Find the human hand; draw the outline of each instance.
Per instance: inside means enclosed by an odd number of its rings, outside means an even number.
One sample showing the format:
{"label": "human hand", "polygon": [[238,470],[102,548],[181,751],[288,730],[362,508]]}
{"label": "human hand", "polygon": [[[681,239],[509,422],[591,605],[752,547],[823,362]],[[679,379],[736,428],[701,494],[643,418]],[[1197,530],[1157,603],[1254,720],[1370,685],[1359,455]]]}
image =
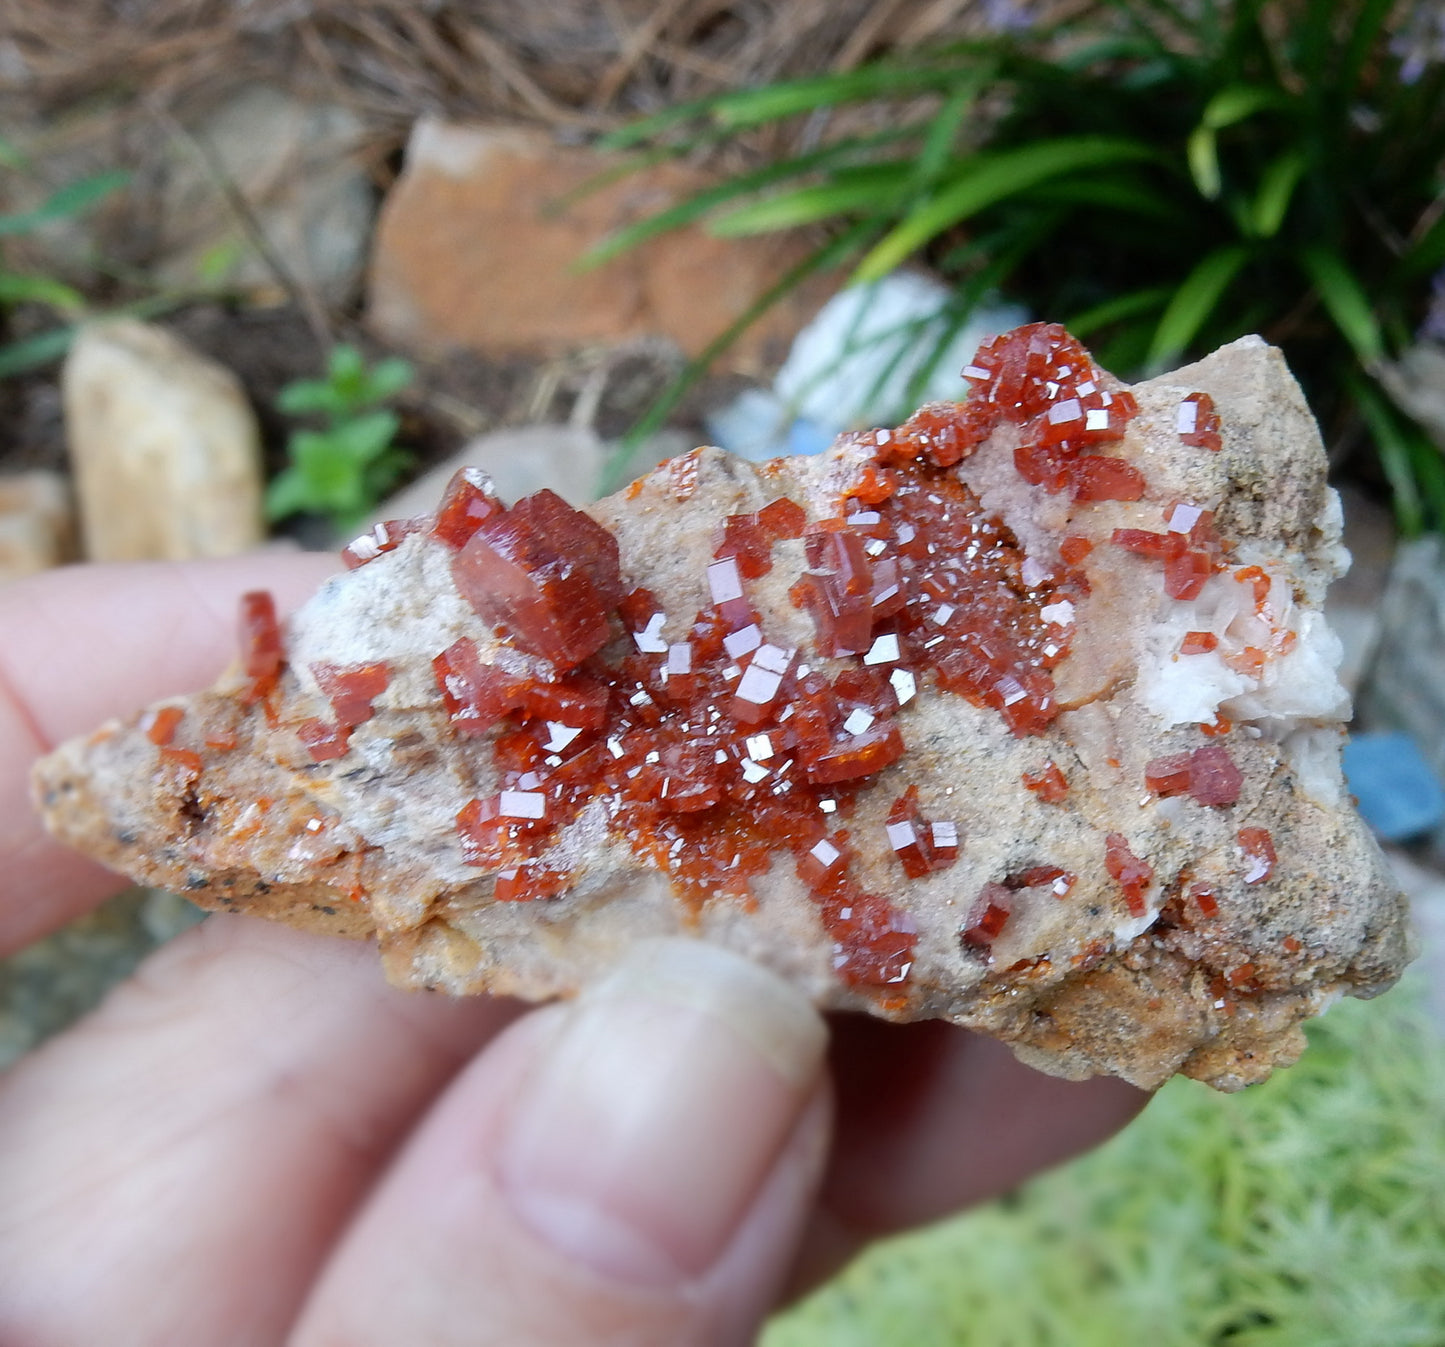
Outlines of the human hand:
{"label": "human hand", "polygon": [[[454,1001],[387,988],[372,949],[239,917],[215,916],[157,953],[95,1013],[0,1076],[0,1342],[49,1347],[452,1347],[611,1344],[714,1347],[750,1341],[771,1305],[831,1272],[868,1240],[982,1200],[1112,1133],[1142,1107],[1144,1095],[1116,1080],[1064,1083],[1021,1067],[1003,1046],[937,1022],[898,1027],[851,1015],[824,1023],[790,986],[736,957],[692,941],[656,942],[572,1003],[529,1010],[485,997]],[[100,901],[118,880],[47,838],[27,801],[29,762],[57,742],[148,701],[208,684],[233,652],[235,599],[245,588],[270,587],[284,611],[333,568],[326,557],[269,555],[218,564],[66,569],[0,590],[0,934],[0,951],[12,951]]]}

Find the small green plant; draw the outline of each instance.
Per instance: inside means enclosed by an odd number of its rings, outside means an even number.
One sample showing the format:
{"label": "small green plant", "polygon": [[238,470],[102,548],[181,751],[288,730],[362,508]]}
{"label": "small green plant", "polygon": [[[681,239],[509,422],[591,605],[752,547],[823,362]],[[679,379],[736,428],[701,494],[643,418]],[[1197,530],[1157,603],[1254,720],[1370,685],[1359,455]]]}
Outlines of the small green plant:
{"label": "small green plant", "polygon": [[383,405],[403,391],[414,377],[413,367],[401,358],[386,358],[369,367],[356,347],[340,343],[331,352],[325,378],[297,380],[284,386],[277,398],[277,409],[291,417],[320,417],[320,429],[296,429],[287,440],[288,464],[269,484],[266,500],[267,517],[274,521],[299,513],[327,516],[338,533],[351,529],[376,504],[408,464],[409,456],[393,444],[400,424],[398,416]]}
{"label": "small green plant", "polygon": [[[852,72],[738,91],[661,113],[614,134],[607,143],[649,154],[692,153],[768,129],[806,126],[808,148],[735,175],[612,237],[591,255],[597,262],[665,229],[700,219],[723,237],[822,225],[824,238],[805,266],[851,266],[855,281],[876,280],[908,260],[922,260],[953,285],[952,336],[980,303],[999,291],[1087,340],[1105,366],[1129,378],[1156,372],[1254,330],[1284,348],[1335,448],[1372,438],[1404,532],[1445,527],[1445,459],[1377,381],[1382,367],[1410,347],[1430,307],[1432,278],[1445,269],[1445,59],[1428,4],[1378,0],[1103,0],[1053,29],[1009,23],[992,36],[935,50],[904,52]],[[851,105],[870,114],[842,120],[854,129],[817,140],[829,117]]]}

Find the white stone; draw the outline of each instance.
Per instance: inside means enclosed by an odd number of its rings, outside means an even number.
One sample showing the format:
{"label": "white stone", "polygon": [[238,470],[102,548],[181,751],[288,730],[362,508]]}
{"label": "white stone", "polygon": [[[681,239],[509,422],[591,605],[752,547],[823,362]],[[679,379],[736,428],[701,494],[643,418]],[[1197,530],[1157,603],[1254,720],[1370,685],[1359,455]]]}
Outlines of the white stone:
{"label": "white stone", "polygon": [[59,474],[41,470],[0,479],[0,583],[56,566],[72,557],[74,544],[74,519],[69,490]]}
{"label": "white stone", "polygon": [[237,554],[255,547],[263,540],[261,451],[256,419],[234,374],[199,355],[162,328],[128,318],[92,324],[81,329],[61,374],[69,453],[75,474],[85,556],[96,561],[183,559]]}

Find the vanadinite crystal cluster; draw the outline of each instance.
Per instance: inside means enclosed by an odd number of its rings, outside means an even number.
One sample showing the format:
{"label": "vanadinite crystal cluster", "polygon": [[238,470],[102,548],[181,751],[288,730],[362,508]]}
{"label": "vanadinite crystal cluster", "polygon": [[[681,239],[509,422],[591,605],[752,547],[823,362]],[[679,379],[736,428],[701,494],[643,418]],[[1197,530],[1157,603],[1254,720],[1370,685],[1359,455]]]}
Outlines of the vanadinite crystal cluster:
{"label": "vanadinite crystal cluster", "polygon": [[1231,1089],[1299,1052],[1298,1022],[1341,993],[1374,994],[1394,980],[1406,952],[1399,899],[1342,789],[1337,752],[1347,701],[1333,674],[1339,648],[1318,613],[1325,583],[1340,568],[1337,509],[1312,421],[1277,354],[1252,338],[1174,375],[1126,389],[1061,328],[1037,323],[986,342],[963,373],[960,402],[927,405],[900,426],[844,436],[826,455],[752,465],[707,448],[680,457],[585,512],[546,490],[505,505],[479,472],[459,472],[432,516],[381,523],[346,548],[342,573],[282,628],[267,594],[245,596],[238,669],[221,687],[65,748],[39,768],[39,795],[56,830],[117,867],[218,908],[244,909],[347,934],[376,934],[396,982],[539,997],[572,990],[639,937],[680,933],[725,943],[793,978],[822,1004],[902,1018],[944,1017],[1007,1040],[1024,1059],[1066,1076],[1108,1071],[1151,1086],[1179,1069]]}

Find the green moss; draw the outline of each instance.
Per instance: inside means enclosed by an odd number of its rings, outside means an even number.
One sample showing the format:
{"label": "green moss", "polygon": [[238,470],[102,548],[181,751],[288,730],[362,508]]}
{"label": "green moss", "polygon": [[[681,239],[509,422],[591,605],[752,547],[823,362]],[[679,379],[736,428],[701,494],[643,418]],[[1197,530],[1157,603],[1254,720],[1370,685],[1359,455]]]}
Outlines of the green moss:
{"label": "green moss", "polygon": [[1429,1017],[1419,985],[1407,984],[1381,1003],[1343,1003],[1310,1028],[1311,1049],[1296,1067],[1241,1095],[1223,1096],[1182,1078],[1167,1085],[1134,1126],[1097,1152],[1032,1183],[1012,1198],[875,1248],[823,1290],[770,1325],[764,1347],[973,1347],[1117,1347],[1122,1343],[1162,1347],[1404,1347],[1445,1344],[1445,1038]]}

